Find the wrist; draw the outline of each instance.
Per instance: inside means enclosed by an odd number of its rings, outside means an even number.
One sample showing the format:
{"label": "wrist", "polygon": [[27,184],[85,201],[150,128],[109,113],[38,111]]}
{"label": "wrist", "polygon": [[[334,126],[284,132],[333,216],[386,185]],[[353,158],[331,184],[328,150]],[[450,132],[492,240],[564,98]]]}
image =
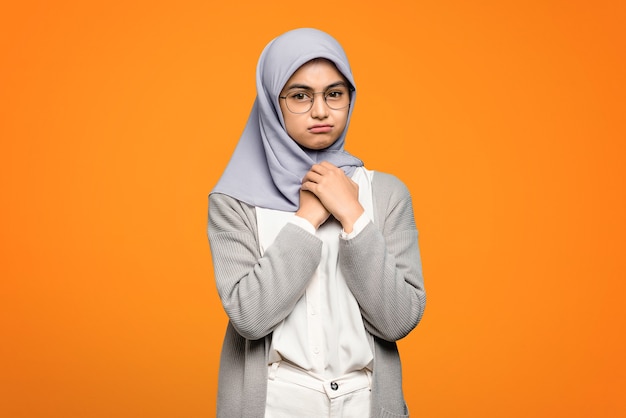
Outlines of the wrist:
{"label": "wrist", "polygon": [[337,218],[341,224],[344,232],[349,234],[353,231],[354,225],[364,212],[364,210],[359,204],[359,207],[352,210],[341,216],[341,218]]}
{"label": "wrist", "polygon": [[306,211],[301,210],[297,210],[299,211],[296,211],[295,216],[299,217],[307,221],[317,230],[321,224],[325,221],[328,216],[324,217],[320,217],[320,216],[314,213],[310,213]]}

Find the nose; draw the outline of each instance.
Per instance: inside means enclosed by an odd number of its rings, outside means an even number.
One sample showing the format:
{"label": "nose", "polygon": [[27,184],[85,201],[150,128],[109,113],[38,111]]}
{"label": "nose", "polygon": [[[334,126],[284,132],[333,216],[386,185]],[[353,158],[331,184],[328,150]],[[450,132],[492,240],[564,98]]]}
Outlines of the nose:
{"label": "nose", "polygon": [[[322,119],[326,118],[328,115],[328,107],[324,99],[324,92],[318,92],[320,93],[314,93],[313,98],[314,98],[311,110],[311,115],[313,118]],[[321,96],[315,97],[318,94]]]}

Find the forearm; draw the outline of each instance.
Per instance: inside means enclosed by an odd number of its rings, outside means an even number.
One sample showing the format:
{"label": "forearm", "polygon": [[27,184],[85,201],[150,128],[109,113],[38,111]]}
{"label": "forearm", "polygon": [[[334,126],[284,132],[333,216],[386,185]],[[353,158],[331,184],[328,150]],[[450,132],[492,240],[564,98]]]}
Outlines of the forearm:
{"label": "forearm", "polygon": [[389,341],[395,341],[407,335],[419,322],[424,311],[425,297],[416,230],[400,231],[385,239],[374,224],[370,223],[362,232],[352,239],[342,241],[340,249],[340,264],[348,285],[360,307],[366,326],[372,334]]}
{"label": "forearm", "polygon": [[237,207],[227,207],[228,200],[212,199],[209,210],[209,238],[217,287],[223,306],[233,325],[242,336],[249,339],[258,339],[268,334],[287,316],[303,293],[320,260],[321,241],[297,226],[289,224],[284,227],[262,257],[252,223],[246,221]]}

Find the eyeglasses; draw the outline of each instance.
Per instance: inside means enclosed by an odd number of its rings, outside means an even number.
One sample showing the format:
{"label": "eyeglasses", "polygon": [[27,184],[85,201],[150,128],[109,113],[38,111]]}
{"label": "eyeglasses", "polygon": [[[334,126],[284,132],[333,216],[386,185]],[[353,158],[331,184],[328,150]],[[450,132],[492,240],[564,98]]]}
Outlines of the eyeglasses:
{"label": "eyeglasses", "polygon": [[314,94],[323,94],[324,100],[326,104],[330,109],[339,110],[346,108],[350,105],[350,90],[345,86],[337,86],[322,92],[312,92],[308,90],[297,89],[291,90],[284,96],[279,96],[280,99],[284,99],[288,110],[293,113],[300,114],[310,111],[314,102]]}

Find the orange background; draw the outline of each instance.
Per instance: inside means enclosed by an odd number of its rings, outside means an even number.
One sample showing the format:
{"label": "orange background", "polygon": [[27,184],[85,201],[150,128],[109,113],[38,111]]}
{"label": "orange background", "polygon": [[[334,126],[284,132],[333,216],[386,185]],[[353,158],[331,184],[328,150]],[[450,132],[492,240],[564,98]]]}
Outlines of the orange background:
{"label": "orange background", "polygon": [[0,417],[41,417],[208,417],[214,415],[218,357],[226,320],[216,294],[206,233],[207,196],[226,164],[242,130],[254,98],[255,63],[265,43],[288,29],[308,25],[328,31],[342,43],[351,61],[359,91],[347,147],[372,169],[393,172],[405,181],[413,194],[429,301],[422,324],[401,343],[407,401],[414,417],[617,417],[626,415],[626,316],[623,299],[626,286],[625,54],[626,9],[623,1],[405,1],[401,3],[292,2],[78,1],[26,1],[0,5],[0,255]]}

